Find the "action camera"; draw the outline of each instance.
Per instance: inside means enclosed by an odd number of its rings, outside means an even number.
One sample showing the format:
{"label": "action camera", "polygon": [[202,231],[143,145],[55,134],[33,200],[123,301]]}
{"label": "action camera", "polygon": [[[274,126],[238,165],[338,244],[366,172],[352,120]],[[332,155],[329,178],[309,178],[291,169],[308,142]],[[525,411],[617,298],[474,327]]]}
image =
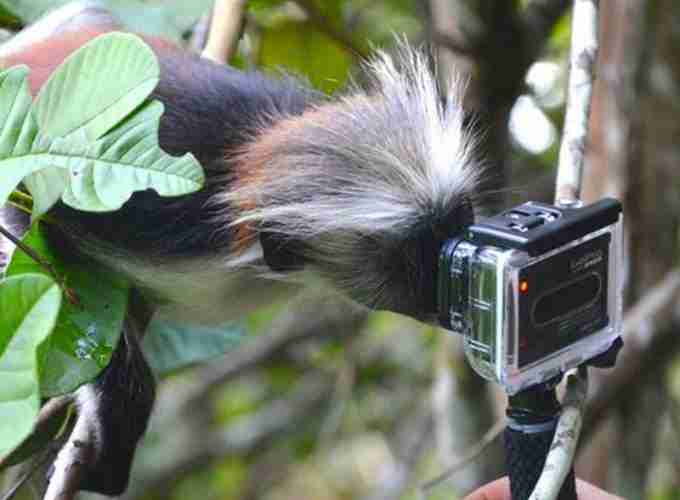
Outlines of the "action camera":
{"label": "action camera", "polygon": [[470,226],[461,237],[446,241],[440,253],[438,275],[438,306],[440,321],[443,327],[463,335],[466,355],[474,369],[483,377],[500,383],[510,395],[527,387],[547,381],[607,351],[621,335],[622,302],[622,207],[616,199],[605,199],[586,207],[564,208],[533,202],[523,204]]}

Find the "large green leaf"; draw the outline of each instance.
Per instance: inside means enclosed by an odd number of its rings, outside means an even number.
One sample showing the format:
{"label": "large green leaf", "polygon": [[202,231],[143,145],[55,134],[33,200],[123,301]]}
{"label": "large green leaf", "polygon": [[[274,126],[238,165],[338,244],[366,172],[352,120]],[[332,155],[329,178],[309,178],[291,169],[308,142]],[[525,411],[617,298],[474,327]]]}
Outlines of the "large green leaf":
{"label": "large green leaf", "polygon": [[168,156],[157,144],[159,118],[163,111],[163,105],[158,102],[148,103],[123,123],[94,144],[86,145],[73,141],[66,141],[62,144],[70,151],[71,159],[69,163],[70,182],[62,198],[64,202],[75,208],[91,211],[117,210],[135,191],[151,188],[163,196],[172,196],[199,190],[204,181],[203,170],[190,153],[180,158]]}
{"label": "large green leaf", "polygon": [[27,274],[6,279],[0,283],[0,380],[0,422],[0,456],[4,456],[23,441],[30,432],[40,407],[40,392],[37,348],[53,331],[60,308],[61,294],[58,286],[48,277],[35,274]]}
{"label": "large green leaf", "polygon": [[[117,275],[107,271],[98,265],[81,260],[77,262],[65,262],[50,250],[40,225],[36,224],[23,239],[25,243],[51,262],[60,276],[67,276],[67,286],[76,291],[80,304],[75,305],[66,300],[62,305],[53,335],[40,348],[40,361],[41,389],[44,397],[70,392],[79,386],[93,379],[108,363],[119,338],[127,308],[129,285]],[[7,276],[19,276],[25,273],[46,273],[46,271],[20,249],[16,249],[7,271]]]}
{"label": "large green leaf", "polygon": [[245,328],[243,324],[237,323],[228,324],[218,327],[184,326],[154,318],[150,324],[142,345],[147,360],[155,373],[160,376],[186,367],[194,364],[214,359],[239,346],[245,335]]}
{"label": "large green leaf", "polygon": [[69,56],[54,72],[38,94],[34,106],[35,115],[41,132],[53,138],[64,137],[76,132],[89,142],[99,139],[142,103],[151,93],[159,81],[159,66],[153,51],[137,36],[124,33],[108,33],[94,39]]}
{"label": "large green leaf", "polygon": [[201,187],[203,182],[203,170],[191,154],[179,158],[166,155],[159,147],[152,144],[157,139],[157,131],[153,127],[150,116],[157,118],[160,104],[154,104],[143,109],[120,130],[92,144],[82,143],[76,140],[52,139],[39,135],[30,153],[17,157],[0,159],[0,169],[4,173],[0,183],[0,204],[4,203],[12,189],[17,185],[23,175],[40,169],[54,166],[67,169],[70,183],[62,196],[64,202],[78,209],[92,211],[109,211],[118,209],[129,198],[133,191],[151,188],[164,196],[179,195],[195,191]]}
{"label": "large green leaf", "polygon": [[[153,189],[163,196],[182,195],[201,188],[204,178],[200,164],[189,154],[180,158],[167,155],[158,147],[158,122],[163,110],[161,103],[150,103],[143,105],[97,141],[88,143],[82,135],[95,134],[113,124],[114,115],[110,113],[111,108],[99,108],[106,118],[89,120],[67,138],[51,138],[39,132],[31,111],[26,76],[27,68],[19,67],[0,73],[0,173],[0,206],[4,204],[12,190],[28,175],[44,169],[48,170],[29,177],[26,184],[35,198],[35,217],[45,212],[62,196],[65,202],[79,209],[95,211],[106,211],[118,209],[136,190]],[[65,169],[66,174],[56,174],[55,168]],[[71,128],[58,130],[65,133],[74,132]],[[120,122],[121,115],[114,118]]]}

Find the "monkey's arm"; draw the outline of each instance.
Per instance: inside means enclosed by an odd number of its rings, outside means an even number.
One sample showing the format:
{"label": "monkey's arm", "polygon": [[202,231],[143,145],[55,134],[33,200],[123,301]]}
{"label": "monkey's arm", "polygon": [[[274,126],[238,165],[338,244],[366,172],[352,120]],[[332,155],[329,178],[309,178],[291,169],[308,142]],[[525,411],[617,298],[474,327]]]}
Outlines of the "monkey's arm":
{"label": "monkey's arm", "polygon": [[51,469],[46,499],[62,498],[65,493],[72,494],[80,490],[85,490],[113,496],[120,495],[127,489],[136,446],[146,429],[153,405],[155,394],[154,378],[139,346],[137,320],[130,314],[125,321],[120,340],[108,366],[92,383],[80,388],[76,394],[78,416],[71,435],[60,451]]}

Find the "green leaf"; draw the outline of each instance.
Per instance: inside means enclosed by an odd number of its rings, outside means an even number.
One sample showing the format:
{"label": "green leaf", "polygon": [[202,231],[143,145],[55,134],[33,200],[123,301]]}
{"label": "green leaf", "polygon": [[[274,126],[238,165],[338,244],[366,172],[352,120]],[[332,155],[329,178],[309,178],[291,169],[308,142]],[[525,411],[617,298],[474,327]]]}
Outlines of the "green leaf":
{"label": "green leaf", "polygon": [[[53,334],[40,348],[40,363],[41,387],[43,396],[51,396],[71,392],[79,386],[92,380],[108,363],[120,336],[127,307],[129,285],[117,275],[106,270],[101,266],[81,259],[76,263],[62,261],[49,247],[40,224],[35,224],[23,239],[26,244],[52,263],[59,275],[67,277],[67,285],[77,293],[80,307],[64,300]],[[43,273],[47,272],[21,250],[16,248],[7,271],[7,276],[14,276],[26,273]]]}
{"label": "green leaf", "polygon": [[0,73],[0,206],[5,204],[10,194],[25,176],[40,168],[39,164],[31,162],[12,162],[8,164],[5,160],[15,157],[22,157],[30,150],[38,132],[37,126],[30,113],[32,99],[29,91],[27,78],[28,68],[24,66],[17,66]]}
{"label": "green leaf", "polygon": [[40,391],[37,348],[49,336],[55,325],[61,304],[61,292],[53,280],[45,276],[34,274],[27,274],[6,279],[0,283],[0,377],[3,381],[0,385],[0,456],[4,456],[22,442],[31,431],[40,406]]}
{"label": "green leaf", "polygon": [[239,345],[245,335],[245,329],[241,323],[227,324],[220,327],[186,327],[154,318],[150,324],[142,345],[147,360],[155,373],[160,376],[198,363],[216,358],[233,349]]}
{"label": "green leaf", "polygon": [[138,36],[124,33],[109,33],[98,37],[86,44],[68,57],[57,69],[42,88],[34,104],[35,115],[41,132],[51,137],[64,137],[77,132],[90,142],[100,138],[145,101],[159,81],[159,66],[154,53]]}
{"label": "green leaf", "polygon": [[65,147],[73,159],[69,164],[70,182],[62,198],[65,203],[77,209],[92,211],[104,211],[118,209],[136,191],[152,188],[163,196],[179,195],[199,190],[205,181],[202,169],[191,153],[179,158],[167,155],[157,144],[159,118],[163,111],[163,105],[157,101],[143,106],[140,110],[94,144],[88,145],[67,141],[54,148]]}
{"label": "green leaf", "polygon": [[287,21],[279,24],[263,32],[260,44],[259,64],[266,68],[275,69],[282,67],[307,77],[314,86],[326,92],[331,92],[342,86],[346,81],[354,58],[343,48],[324,34],[318,31],[311,22],[303,22]]}
{"label": "green leaf", "polygon": [[[34,197],[34,219],[49,209],[60,195],[67,204],[76,208],[93,211],[108,211],[118,209],[136,190],[153,189],[163,196],[181,195],[201,189],[204,179],[202,168],[191,154],[180,157],[168,156],[158,145],[158,122],[163,110],[161,103],[147,103],[97,141],[89,144],[73,133],[69,138],[50,138],[39,132],[29,110],[30,106],[25,67],[11,69],[0,74],[0,119],[3,125],[0,134],[0,206],[4,204],[11,192],[25,176],[44,169],[49,170],[27,178],[27,184]],[[66,169],[66,174],[55,173],[54,168]],[[102,124],[106,122],[95,119],[89,123]],[[104,115],[111,117],[107,110]]]}
{"label": "green leaf", "polygon": [[32,219],[33,222],[47,212],[61,197],[68,184],[68,173],[65,169],[56,167],[48,167],[31,174],[23,179],[23,183],[33,198]]}

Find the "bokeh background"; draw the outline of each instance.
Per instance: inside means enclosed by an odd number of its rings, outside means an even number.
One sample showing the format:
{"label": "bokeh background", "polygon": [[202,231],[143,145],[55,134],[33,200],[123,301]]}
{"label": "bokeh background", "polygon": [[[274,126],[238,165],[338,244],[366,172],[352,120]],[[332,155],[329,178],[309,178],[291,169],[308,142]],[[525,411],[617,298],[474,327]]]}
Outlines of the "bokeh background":
{"label": "bokeh background", "polygon": [[[220,331],[176,332],[167,339],[146,337],[147,349],[156,350],[155,367],[162,378],[154,419],[136,461],[127,500],[237,499],[242,500],[453,499],[502,474],[502,445],[496,436],[506,397],[469,370],[457,337],[391,314],[366,313],[336,299],[309,294],[270,307]],[[594,371],[577,470],[578,475],[628,498],[680,499],[680,379],[678,326],[680,178],[680,2],[672,0],[601,0],[601,42],[584,189],[587,201],[612,195],[624,200],[626,215],[626,293],[625,348],[616,370]],[[485,202],[489,211],[530,199],[551,201],[564,109],[570,29],[569,0],[251,0],[245,3],[240,40],[230,63],[242,69],[296,74],[327,93],[342,92],[351,78],[361,81],[361,61],[377,48],[393,51],[396,34],[428,47],[442,83],[455,72],[468,81],[465,105],[481,139],[480,149],[488,169]],[[103,0],[130,30],[166,37],[192,51],[201,52],[213,17],[211,0]],[[46,0],[0,0],[0,22],[3,40],[64,1]],[[20,471],[12,469],[3,478],[6,487],[14,483]],[[29,486],[17,498],[35,498]]]}

